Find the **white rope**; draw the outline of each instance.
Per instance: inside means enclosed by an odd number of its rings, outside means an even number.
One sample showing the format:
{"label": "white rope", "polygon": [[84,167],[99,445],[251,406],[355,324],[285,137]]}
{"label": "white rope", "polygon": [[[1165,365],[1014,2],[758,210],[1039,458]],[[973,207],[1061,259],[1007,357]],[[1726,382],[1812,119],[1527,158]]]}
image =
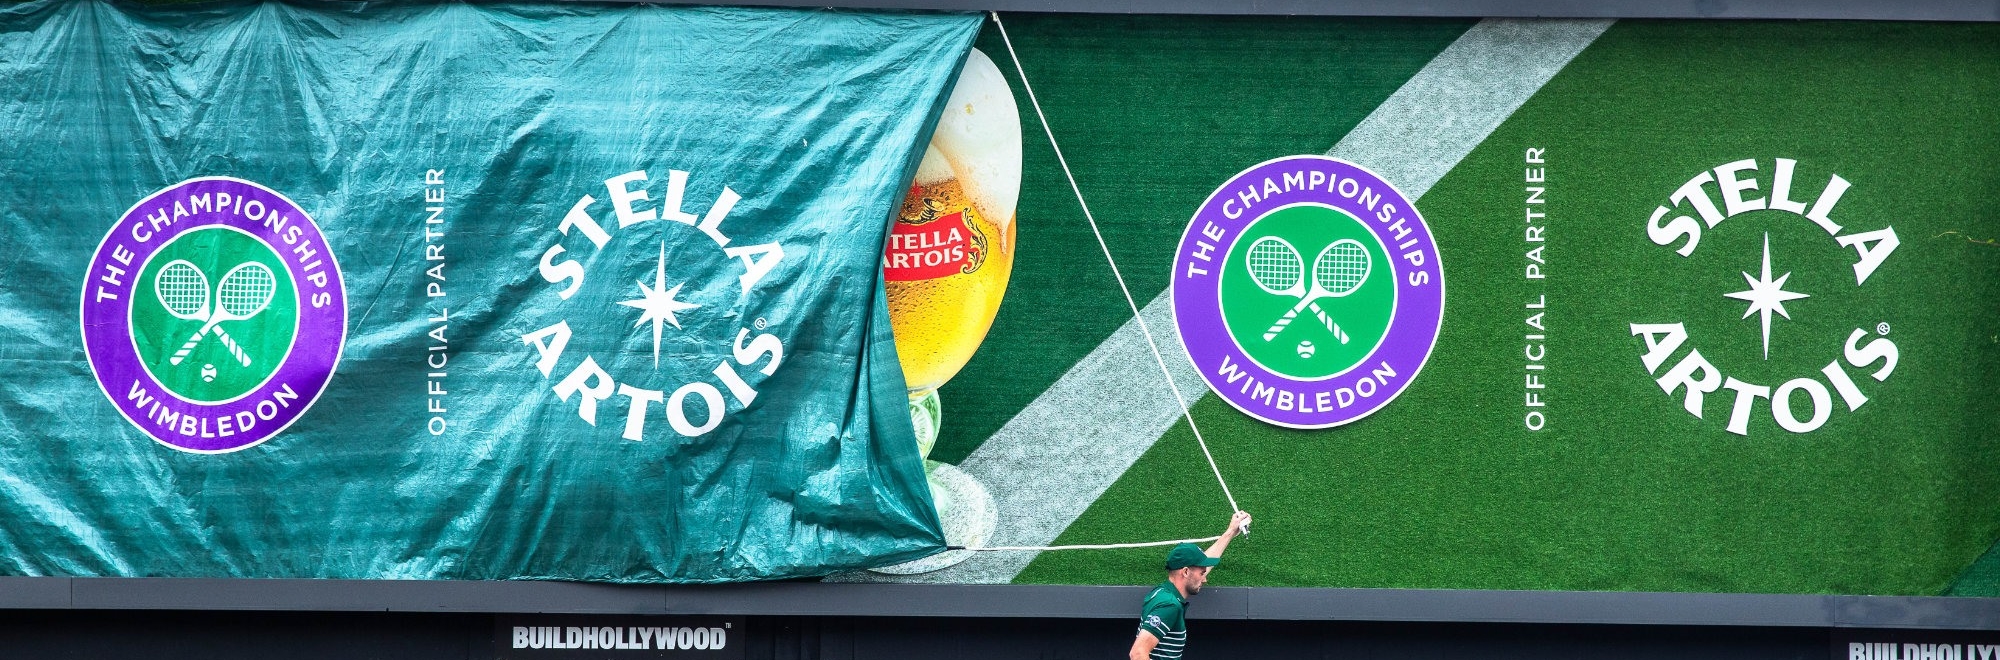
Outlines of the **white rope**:
{"label": "white rope", "polygon": [[[1001,35],[1032,104],[1064,173],[1095,236],[1142,333],[1203,453],[1229,502],[1232,514],[1240,510],[1191,414],[1189,407],[1177,386],[1154,338],[1140,313],[1140,309],[1130,291],[1063,155],[1006,30],[997,12],[989,12]],[[1042,548],[1004,548],[1020,550],[1087,549],[1156,546],[1175,544],[1188,541],[1162,541],[1136,544],[1117,544],[1102,546],[1053,546]],[[998,550],[1003,548],[974,548],[974,550]],[[1196,539],[1190,541],[1211,540],[1215,539]]]}
{"label": "white rope", "polygon": [[1192,543],[1202,543],[1220,540],[1221,535],[1211,537],[1135,543],[1066,545],[1062,546],[1016,546],[970,547],[948,546],[947,550],[964,550],[977,552],[994,551],[1030,551],[1079,550],[1097,550],[1154,547]]}

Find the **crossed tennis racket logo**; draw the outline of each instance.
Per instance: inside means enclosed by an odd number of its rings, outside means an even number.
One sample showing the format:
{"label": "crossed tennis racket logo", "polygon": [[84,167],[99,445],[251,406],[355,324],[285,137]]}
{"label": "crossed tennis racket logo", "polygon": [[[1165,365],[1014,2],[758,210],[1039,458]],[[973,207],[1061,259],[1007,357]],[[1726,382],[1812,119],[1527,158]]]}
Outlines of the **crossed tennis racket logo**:
{"label": "crossed tennis racket logo", "polygon": [[258,262],[244,262],[230,269],[215,287],[212,296],[208,275],[187,260],[176,259],[162,268],[155,280],[156,296],[165,309],[176,318],[204,323],[171,357],[170,364],[179,365],[212,331],[242,366],[249,367],[253,359],[219,325],[224,322],[246,320],[256,316],[268,307],[276,291],[276,279],[268,266]]}
{"label": "crossed tennis racket logo", "polygon": [[1247,267],[1252,280],[1266,293],[1299,299],[1297,303],[1272,324],[1262,337],[1266,342],[1271,341],[1292,323],[1300,312],[1308,308],[1343,345],[1351,339],[1318,303],[1319,299],[1344,297],[1359,289],[1369,276],[1373,260],[1362,244],[1352,239],[1339,239],[1326,246],[1314,259],[1310,278],[1306,277],[1304,263],[1298,250],[1287,241],[1276,236],[1266,236],[1253,242],[1248,252]]}

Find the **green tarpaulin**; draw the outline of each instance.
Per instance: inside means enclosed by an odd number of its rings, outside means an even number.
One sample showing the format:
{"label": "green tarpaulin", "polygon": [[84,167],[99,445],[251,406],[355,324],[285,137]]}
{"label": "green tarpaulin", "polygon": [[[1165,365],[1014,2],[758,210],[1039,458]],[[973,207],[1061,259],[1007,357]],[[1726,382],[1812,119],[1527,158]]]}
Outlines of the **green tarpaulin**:
{"label": "green tarpaulin", "polygon": [[0,573],[21,575],[545,579],[700,583],[809,575],[923,557],[944,545],[912,437],[877,266],[889,220],[979,21],[976,16],[567,4],[206,4],[159,9],[94,2],[37,2],[0,8],[0,232],[9,248],[0,302]]}

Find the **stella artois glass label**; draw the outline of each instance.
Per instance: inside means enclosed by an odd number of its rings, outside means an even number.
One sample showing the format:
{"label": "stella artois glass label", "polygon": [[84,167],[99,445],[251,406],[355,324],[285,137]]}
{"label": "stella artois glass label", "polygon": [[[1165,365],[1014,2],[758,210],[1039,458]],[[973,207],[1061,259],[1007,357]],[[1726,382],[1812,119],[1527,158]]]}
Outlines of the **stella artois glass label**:
{"label": "stella artois glass label", "polygon": [[[970,274],[978,270],[985,260],[989,238],[981,230],[972,206],[938,193],[948,186],[942,185],[929,189],[913,186],[903,212],[893,226],[884,259],[884,277],[890,281],[927,280],[959,274]],[[949,187],[957,189],[954,181]]]}

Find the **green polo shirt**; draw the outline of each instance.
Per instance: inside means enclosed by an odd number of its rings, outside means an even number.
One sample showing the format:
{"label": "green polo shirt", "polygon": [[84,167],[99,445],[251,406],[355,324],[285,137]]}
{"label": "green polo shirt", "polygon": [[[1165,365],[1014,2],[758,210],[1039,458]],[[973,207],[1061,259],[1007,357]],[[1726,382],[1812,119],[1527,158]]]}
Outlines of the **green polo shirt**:
{"label": "green polo shirt", "polygon": [[1144,602],[1138,630],[1149,632],[1159,641],[1150,654],[1151,660],[1177,660],[1182,656],[1187,634],[1184,612],[1186,603],[1173,583],[1169,581],[1159,585],[1149,593]]}

